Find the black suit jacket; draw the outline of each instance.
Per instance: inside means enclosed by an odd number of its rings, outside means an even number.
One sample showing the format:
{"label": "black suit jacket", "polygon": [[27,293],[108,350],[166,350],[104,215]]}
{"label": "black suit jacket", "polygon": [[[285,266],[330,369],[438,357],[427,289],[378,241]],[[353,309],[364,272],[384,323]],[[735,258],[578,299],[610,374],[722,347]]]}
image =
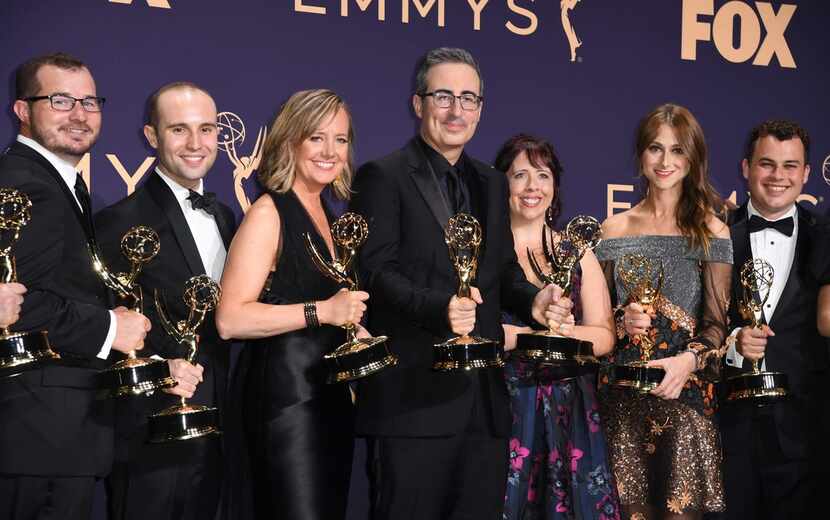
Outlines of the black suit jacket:
{"label": "black suit jacket", "polygon": [[47,330],[52,347],[63,359],[53,364],[0,382],[0,473],[34,475],[75,476],[103,475],[109,471],[112,459],[112,402],[95,399],[95,373],[108,363],[96,358],[106,338],[110,323],[107,289],[93,271],[87,245],[91,235],[91,220],[84,216],[66,184],[52,165],[42,155],[17,141],[0,158],[0,187],[11,187],[26,193],[33,203],[31,221],[22,231],[13,251],[16,258],[19,281],[28,288],[19,321],[11,328],[17,331]]}
{"label": "black suit jacket", "polygon": [[[823,220],[799,205],[797,212],[798,228],[795,254],[788,279],[769,323],[770,328],[775,332],[775,336],[769,337],[765,353],[767,370],[787,373],[792,396],[772,408],[783,451],[796,458],[806,455],[809,447],[811,412],[815,407],[820,386],[828,371],[828,351],[817,330],[816,311],[818,285],[815,278],[815,271],[810,261],[818,244]],[[752,255],[748,227],[747,209],[745,204],[732,214],[730,229],[734,254],[731,301],[729,315],[731,328],[744,326],[749,323],[738,313],[738,301],[742,294],[740,283],[740,269]],[[724,402],[721,415],[725,449],[729,450],[731,442],[738,445],[746,442],[747,432],[736,434],[735,428],[749,428],[742,406]],[[724,373],[727,378],[749,369],[750,363],[746,361],[740,370],[724,364]]]}
{"label": "black suit jacket", "polygon": [[[180,206],[173,193],[161,177],[154,171],[134,193],[95,215],[96,232],[105,262],[113,272],[129,271],[129,264],[120,251],[120,239],[132,226],[143,225],[154,229],[160,237],[160,249],[158,255],[144,266],[137,280],[144,293],[144,314],[152,321],[152,327],[140,356],[147,357],[155,354],[167,359],[186,357],[186,349],[174,341],[164,330],[158,319],[153,300],[154,290],[161,291],[169,319],[173,322],[187,318],[188,310],[182,298],[182,291],[185,281],[191,277],[206,273],[196,245],[198,238],[192,235]],[[229,342],[220,340],[216,328],[213,314],[209,312],[199,330],[200,341],[196,361],[204,366],[204,381],[198,386],[192,403],[222,407],[226,393],[229,358]],[[230,246],[235,227],[235,217],[229,206],[219,203],[220,211],[215,218],[226,249]],[[172,396],[160,393],[146,400],[150,408],[157,408],[172,400]]]}
{"label": "black suit jacket", "polygon": [[[463,432],[470,416],[475,385],[479,385],[486,409],[490,409],[493,429],[498,435],[507,436],[510,426],[509,404],[502,370],[495,369],[467,372],[439,372],[432,370],[433,345],[452,337],[446,314],[448,303],[458,286],[457,276],[451,264],[442,232],[450,216],[442,201],[438,186],[416,137],[402,149],[381,159],[364,164],[356,174],[351,209],[367,218],[369,225],[369,238],[361,250],[359,261],[364,289],[369,292],[369,329],[373,335],[388,335],[391,348],[400,358],[398,365],[362,380],[358,387],[357,410],[357,430],[363,434],[399,436],[434,436]],[[510,226],[505,176],[490,166],[471,159],[479,188],[483,241],[475,284],[480,290],[485,303],[477,307],[476,328],[477,334],[499,341],[503,340],[499,311],[505,307],[527,322],[531,323],[530,308],[537,289],[527,281],[516,259]]]}

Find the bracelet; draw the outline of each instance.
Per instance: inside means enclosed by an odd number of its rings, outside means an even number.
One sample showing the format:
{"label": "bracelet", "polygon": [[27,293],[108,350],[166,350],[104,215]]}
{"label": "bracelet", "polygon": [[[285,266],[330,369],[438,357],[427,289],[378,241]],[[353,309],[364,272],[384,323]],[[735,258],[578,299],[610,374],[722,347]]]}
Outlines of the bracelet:
{"label": "bracelet", "polygon": [[316,302],[306,302],[303,304],[303,308],[306,325],[309,328],[316,328],[320,326],[320,323],[317,314]]}
{"label": "bracelet", "polygon": [[693,354],[695,358],[695,370],[699,370],[703,368],[701,362],[701,353],[708,348],[704,344],[697,342],[690,342],[687,347],[678,353],[681,354],[688,352]]}

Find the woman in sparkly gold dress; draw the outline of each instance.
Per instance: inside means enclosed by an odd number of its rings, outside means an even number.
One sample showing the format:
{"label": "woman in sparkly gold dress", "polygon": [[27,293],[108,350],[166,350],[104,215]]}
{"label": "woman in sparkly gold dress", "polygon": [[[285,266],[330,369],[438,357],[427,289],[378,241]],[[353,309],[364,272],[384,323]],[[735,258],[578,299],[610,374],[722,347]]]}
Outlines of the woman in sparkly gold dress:
{"label": "woman in sparkly gold dress", "polygon": [[[683,107],[668,104],[657,107],[640,122],[635,140],[638,168],[645,185],[643,199],[631,209],[608,218],[603,224],[603,241],[595,252],[605,271],[616,309],[617,341],[612,357],[614,365],[643,365],[664,370],[659,385],[647,392],[609,383],[608,376],[601,378],[600,408],[608,440],[611,463],[624,512],[628,518],[640,520],[655,518],[701,518],[704,512],[722,511],[725,506],[720,468],[721,455],[718,432],[713,415],[716,407],[714,385],[718,370],[720,348],[725,337],[732,257],[728,228],[717,216],[723,203],[708,180],[707,151],[701,127],[691,113]],[[653,264],[651,286],[660,290],[650,306],[641,306],[629,292],[633,290],[620,275],[632,254]]]}

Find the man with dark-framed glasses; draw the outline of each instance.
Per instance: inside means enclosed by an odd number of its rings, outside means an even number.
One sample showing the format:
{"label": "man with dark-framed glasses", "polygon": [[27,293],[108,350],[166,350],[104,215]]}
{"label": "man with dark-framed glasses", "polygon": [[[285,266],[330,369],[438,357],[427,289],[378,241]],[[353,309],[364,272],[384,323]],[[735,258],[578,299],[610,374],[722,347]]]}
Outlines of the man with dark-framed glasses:
{"label": "man with dark-framed glasses", "polygon": [[82,109],[86,112],[101,112],[105,101],[104,97],[90,96],[82,98],[76,98],[64,93],[56,93],[51,95],[31,96],[26,97],[21,100],[32,103],[36,101],[49,100],[50,105],[53,110],[61,112],[71,112],[74,108],[76,103],[80,101]]}
{"label": "man with dark-framed glasses", "polygon": [[[370,231],[359,261],[366,290],[373,295],[369,310],[369,330],[376,335],[389,335],[390,346],[399,357],[399,364],[361,380],[357,389],[357,432],[372,439],[375,520],[391,520],[403,518],[500,520],[508,460],[508,441],[511,421],[503,371],[499,368],[446,372],[433,371],[433,345],[470,332],[499,341],[503,336],[499,313],[504,306],[526,322],[543,322],[553,288],[539,291],[526,280],[515,255],[508,218],[506,177],[499,171],[466,155],[464,148],[474,135],[483,109],[483,86],[477,61],[464,49],[440,48],[427,52],[418,69],[412,103],[421,131],[400,150],[362,166],[355,177],[352,209],[368,218]],[[455,296],[458,281],[443,237],[450,216],[460,213],[472,214],[482,226],[483,247],[470,297]]]}
{"label": "man with dark-framed glasses", "polygon": [[19,67],[16,73],[16,99],[12,106],[21,126],[16,140],[0,157],[0,188],[13,188],[23,192],[32,200],[31,218],[14,247],[18,278],[27,289],[16,326],[20,330],[48,330],[50,342],[61,358],[0,382],[0,518],[42,518],[50,514],[63,519],[89,519],[95,481],[109,472],[113,453],[112,402],[96,399],[95,374],[107,365],[112,349],[124,352],[141,348],[150,324],[143,315],[121,308],[109,310],[109,292],[93,270],[87,246],[94,241],[89,193],[85,183],[74,167],[96,140],[100,131],[103,99],[97,96],[95,83],[86,64],[64,53],[33,58]]}

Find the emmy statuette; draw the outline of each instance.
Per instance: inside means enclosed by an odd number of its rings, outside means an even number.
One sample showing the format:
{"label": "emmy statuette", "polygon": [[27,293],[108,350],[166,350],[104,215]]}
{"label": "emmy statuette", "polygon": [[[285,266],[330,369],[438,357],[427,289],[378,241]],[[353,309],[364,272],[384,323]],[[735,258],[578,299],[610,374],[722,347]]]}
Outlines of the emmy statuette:
{"label": "emmy statuette", "polygon": [[[219,285],[207,275],[197,275],[187,280],[184,285],[183,298],[189,309],[188,318],[174,324],[170,320],[157,291],[154,300],[160,323],[166,332],[180,344],[187,348],[187,362],[195,364],[199,338],[197,332],[207,313],[213,310],[217,306],[221,293]],[[188,404],[183,396],[179,403],[149,417],[149,442],[156,443],[194,439],[213,434],[220,434],[218,410],[212,407]]]}
{"label": "emmy statuette", "polygon": [[[624,286],[629,296],[629,300],[638,302],[648,312],[652,312],[661,293],[664,276],[662,261],[652,259],[640,254],[628,254],[623,256],[617,264],[616,271]],[[631,388],[641,393],[648,393],[659,385],[666,372],[661,368],[647,366],[655,346],[653,340],[646,334],[641,334],[634,338],[639,342],[641,354],[641,360],[630,364],[615,364],[610,367],[610,383],[618,386]]]}
{"label": "emmy statuette", "polygon": [[[324,360],[328,370],[328,384],[354,380],[373,374],[387,367],[397,364],[398,357],[389,351],[386,336],[356,338],[356,325],[351,323],[344,325],[347,335],[347,340],[332,352],[325,355]],[[330,262],[325,260],[315,246],[310,235],[305,233],[306,249],[319,271],[339,284],[345,284],[351,292],[358,289],[357,277],[352,268],[353,261],[359,248],[368,237],[368,226],[365,219],[359,214],[348,212],[339,217],[331,226],[331,233],[335,248],[335,258]]]}
{"label": "emmy statuette", "polygon": [[[770,401],[786,396],[789,392],[788,378],[786,374],[779,372],[761,371],[759,360],[753,360],[751,372],[736,375],[724,381],[727,391],[727,400],[732,401],[749,399],[757,402]],[[740,281],[743,293],[738,303],[740,313],[745,320],[749,321],[752,328],[759,328],[762,324],[762,310],[769,296],[774,276],[773,267],[763,259],[750,259],[742,267],[740,274]]]}
{"label": "emmy statuette", "polygon": [[[0,332],[0,378],[18,375],[24,371],[40,366],[45,360],[58,359],[61,357],[51,349],[46,331],[30,332],[13,332],[4,327]],[[17,282],[17,275],[15,261],[12,250],[19,237],[20,231],[31,219],[31,201],[25,193],[15,189],[3,188],[0,192],[0,282],[5,283]]]}
{"label": "emmy statuette", "polygon": [[[478,221],[471,214],[459,213],[449,219],[445,232],[445,241],[448,247],[450,258],[459,279],[458,297],[471,297],[471,285],[475,278],[478,265],[478,254],[482,239],[482,230]],[[451,339],[433,346],[433,369],[444,371],[465,370],[503,366],[503,346],[495,341],[475,336],[465,335]]]}
{"label": "emmy statuette", "polygon": [[[588,250],[593,250],[601,240],[601,228],[599,222],[593,217],[580,215],[573,218],[562,233],[555,233],[549,209],[542,232],[542,249],[538,260],[533,251],[527,249],[527,258],[537,278],[545,285],[555,284],[563,289],[563,296],[570,295],[573,270]],[[597,361],[593,354],[593,346],[591,342],[581,340],[556,334],[552,329],[530,334],[519,334],[517,338],[516,353],[523,359],[542,365],[553,365],[574,368],[575,372],[584,365],[595,365]]]}
{"label": "emmy statuette", "polygon": [[[131,308],[138,313],[143,312],[143,292],[137,280],[143,266],[154,258],[160,250],[160,239],[154,230],[145,226],[134,226],[126,232],[120,242],[121,252],[131,265],[130,273],[112,273],[102,261],[95,247],[91,246],[90,251],[93,261],[93,268],[108,288],[115,292],[118,297],[131,303]],[[116,363],[111,367],[100,372],[98,376],[99,385],[112,397],[131,395],[152,395],[156,390],[175,386],[176,383],[170,375],[168,363],[164,360],[137,357],[136,351],[130,351],[125,359]]]}

